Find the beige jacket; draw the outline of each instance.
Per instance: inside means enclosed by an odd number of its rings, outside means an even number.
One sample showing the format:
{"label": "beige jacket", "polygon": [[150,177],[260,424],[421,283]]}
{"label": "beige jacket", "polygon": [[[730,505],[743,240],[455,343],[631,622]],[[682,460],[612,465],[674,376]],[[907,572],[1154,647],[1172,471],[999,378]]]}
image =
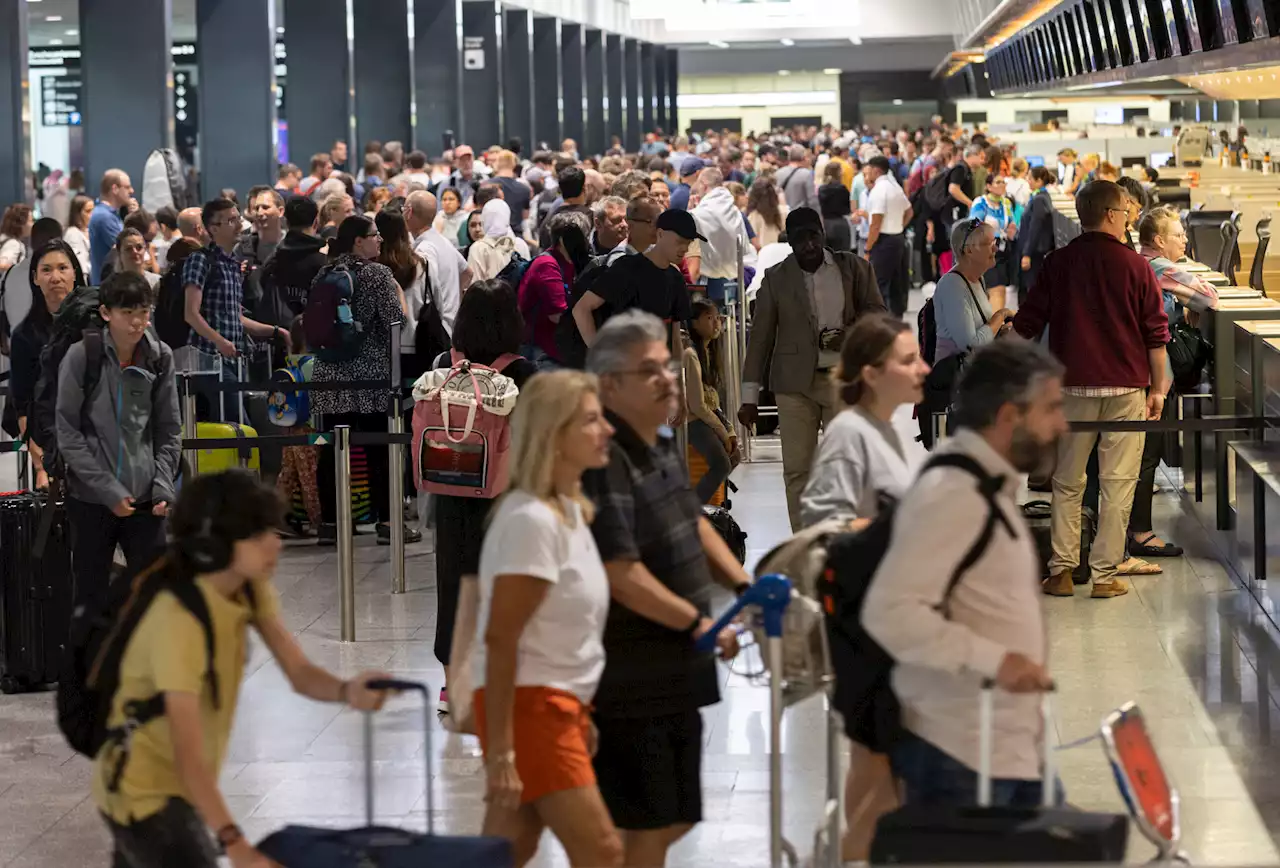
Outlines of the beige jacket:
{"label": "beige jacket", "polygon": [[[962,430],[939,447],[939,452],[960,452],[973,458],[991,474],[1005,477],[1005,485],[996,499],[1016,537],[999,525],[983,556],[960,580],[951,595],[949,620],[937,608],[953,571],[981,532],[989,510],[973,476],[957,468],[934,468],[918,479],[898,507],[889,549],[868,591],[862,614],[863,627],[897,662],[892,678],[907,729],[969,767],[979,767],[979,689],[982,679],[994,677],[1006,652],[1018,652],[1043,665],[1046,658],[1046,633],[1042,617],[1039,566],[1034,543],[1015,498],[1021,475],[974,431]],[[996,692],[993,774],[996,778],[1030,780],[1040,778],[1042,721],[1038,694],[1013,695]]]}

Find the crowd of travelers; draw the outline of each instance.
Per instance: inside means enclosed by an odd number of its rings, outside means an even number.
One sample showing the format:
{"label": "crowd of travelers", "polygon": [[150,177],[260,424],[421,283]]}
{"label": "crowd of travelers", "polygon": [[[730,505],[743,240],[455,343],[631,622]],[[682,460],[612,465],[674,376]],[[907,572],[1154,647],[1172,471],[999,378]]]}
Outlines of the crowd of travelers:
{"label": "crowd of travelers", "polygon": [[[497,491],[434,493],[421,520],[435,532],[436,656],[447,672],[438,707],[480,738],[488,783],[484,833],[508,838],[522,866],[550,828],[574,865],[663,866],[669,849],[701,820],[702,709],[721,699],[715,655],[695,650],[725,592],[742,594],[752,579],[703,511],[742,460],[740,433],[758,423],[767,392],[778,409],[786,506],[794,532],[834,518],[855,534],[876,522],[887,497],[897,501],[890,540],[861,613],[866,632],[892,656],[903,734],[890,745],[855,740],[847,783],[846,859],[865,859],[876,820],[898,805],[971,803],[977,773],[978,683],[995,681],[994,798],[999,805],[1040,804],[1038,692],[1050,687],[1040,595],[1072,595],[1088,466],[1094,451],[1102,496],[1090,563],[1094,598],[1121,596],[1149,558],[1181,553],[1151,529],[1151,489],[1161,441],[1134,433],[1068,434],[1067,420],[1158,420],[1167,410],[1169,324],[1217,303],[1213,289],[1177,266],[1186,246],[1175,211],[1153,207],[1147,188],[1064,151],[1056,175],[977,133],[935,124],[927,130],[796,128],[763,134],[648,135],[641,151],[584,155],[572,139],[527,152],[518,139],[483,151],[464,144],[437,155],[373,141],[352,161],[344,142],[244,192],[225,190],[199,207],[142,209],[126,172],[106,171],[92,198],[76,189],[64,224],[14,204],[0,222],[3,347],[10,362],[6,431],[30,438],[35,487],[65,483],[76,601],[85,611],[110,611],[112,559],[119,545],[132,574],[165,583],[118,655],[119,685],[103,724],[124,727],[136,702],[162,696],[161,713],[97,752],[93,790],[121,866],[216,865],[218,844],[236,867],[273,865],[244,838],[218,787],[251,622],[299,694],[373,711],[384,702],[372,672],[345,681],[310,663],[283,622],[271,581],[285,533],[335,544],[337,484],[329,446],[290,447],[275,475],[234,470],[184,480],[175,370],[203,370],[222,382],[244,381],[268,350],[313,383],[391,381],[396,331],[404,384],[446,383],[457,370],[482,370],[511,417],[504,484]],[[340,387],[314,391],[289,430],[386,431],[388,390]],[[1017,498],[1025,475],[1051,467],[1053,555],[1045,581]],[[951,435],[916,469],[894,418],[909,406],[947,414]],[[67,350],[49,384],[45,349],[71,304],[86,305],[95,325]],[[387,451],[366,449],[376,535],[391,541]],[[741,372],[724,370],[724,313],[737,304],[752,325]],[[1050,189],[1075,194],[1083,235],[1055,251]],[[923,284],[932,302],[932,347],[905,321],[910,287]],[[243,420],[248,401],[233,392],[200,405],[201,422]],[[290,531],[283,498],[300,489],[308,522]],[[742,378],[739,418],[726,416],[731,373]],[[37,433],[46,392],[53,397],[53,440]],[[715,636],[721,659],[738,653],[737,630]],[[204,625],[178,587],[195,587],[206,611]],[[707,471],[691,481],[686,461],[696,452]],[[681,453],[672,429],[686,422],[689,454]],[[216,657],[206,662],[204,630],[216,637]],[[208,701],[209,674],[222,683],[219,699]]]}

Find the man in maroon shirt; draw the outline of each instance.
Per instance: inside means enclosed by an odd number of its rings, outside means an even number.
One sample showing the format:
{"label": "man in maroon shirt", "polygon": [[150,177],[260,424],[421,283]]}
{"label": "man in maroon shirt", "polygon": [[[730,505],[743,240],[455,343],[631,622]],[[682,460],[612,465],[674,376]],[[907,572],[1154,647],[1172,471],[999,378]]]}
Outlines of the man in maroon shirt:
{"label": "man in maroon shirt", "polygon": [[[1087,184],[1076,197],[1083,234],[1045,259],[1038,278],[1012,325],[1021,336],[1038,340],[1046,330],[1050,350],[1065,364],[1064,388],[1066,414],[1071,421],[1155,420],[1160,417],[1169,387],[1165,347],[1169,334],[1160,288],[1148,263],[1126,245],[1126,203],[1124,189],[1106,180]],[[1144,444],[1144,433],[1087,432],[1068,435],[1060,440],[1053,482],[1052,536],[1053,554],[1043,592],[1055,596],[1073,595],[1072,572],[1078,564],[1082,499],[1088,459],[1097,441],[1101,490],[1099,523],[1090,558],[1093,583],[1092,596],[1102,598],[1127,594],[1129,584],[1117,576],[1117,566],[1124,560],[1125,536]]]}

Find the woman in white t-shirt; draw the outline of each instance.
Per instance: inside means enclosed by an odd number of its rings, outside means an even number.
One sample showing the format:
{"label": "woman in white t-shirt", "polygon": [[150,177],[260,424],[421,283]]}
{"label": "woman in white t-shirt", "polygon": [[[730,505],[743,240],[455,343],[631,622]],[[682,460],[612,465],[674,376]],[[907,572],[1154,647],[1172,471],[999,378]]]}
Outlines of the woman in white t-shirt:
{"label": "woman in white t-shirt", "polygon": [[583,471],[608,466],[611,427],[604,416],[593,375],[567,370],[539,374],[527,382],[512,418],[510,489],[497,504],[485,536],[480,559],[480,602],[473,662],[475,724],[485,755],[488,783],[484,834],[510,838],[517,867],[534,856],[543,828],[550,828],[564,846],[572,866],[621,866],[622,843],[599,791],[592,763],[597,737],[588,712],[606,661],[602,641],[609,604],[609,582],[590,529],[593,508],[580,489]]}

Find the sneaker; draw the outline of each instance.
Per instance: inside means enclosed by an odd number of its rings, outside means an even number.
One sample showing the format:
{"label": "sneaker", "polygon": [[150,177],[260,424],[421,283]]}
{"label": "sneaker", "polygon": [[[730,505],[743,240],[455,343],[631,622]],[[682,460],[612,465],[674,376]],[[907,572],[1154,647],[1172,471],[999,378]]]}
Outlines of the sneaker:
{"label": "sneaker", "polygon": [[437,712],[440,714],[448,714],[449,708],[447,689],[442,688],[439,695],[437,706]]}
{"label": "sneaker", "polygon": [[[391,545],[390,526],[388,523],[379,523],[376,528],[377,532],[377,541],[379,545]],[[404,529],[404,540],[406,544],[416,543],[422,541],[423,535],[420,530],[406,526]]]}
{"label": "sneaker", "polygon": [[1071,571],[1063,571],[1042,581],[1042,590],[1045,595],[1063,597],[1070,597],[1074,595],[1074,584]]}
{"label": "sneaker", "polygon": [[1092,587],[1091,598],[1108,598],[1122,596],[1129,592],[1129,583],[1120,577],[1108,582],[1094,582]]}
{"label": "sneaker", "polygon": [[332,523],[323,523],[318,526],[317,533],[317,546],[335,546],[337,541],[337,535],[336,524]]}

